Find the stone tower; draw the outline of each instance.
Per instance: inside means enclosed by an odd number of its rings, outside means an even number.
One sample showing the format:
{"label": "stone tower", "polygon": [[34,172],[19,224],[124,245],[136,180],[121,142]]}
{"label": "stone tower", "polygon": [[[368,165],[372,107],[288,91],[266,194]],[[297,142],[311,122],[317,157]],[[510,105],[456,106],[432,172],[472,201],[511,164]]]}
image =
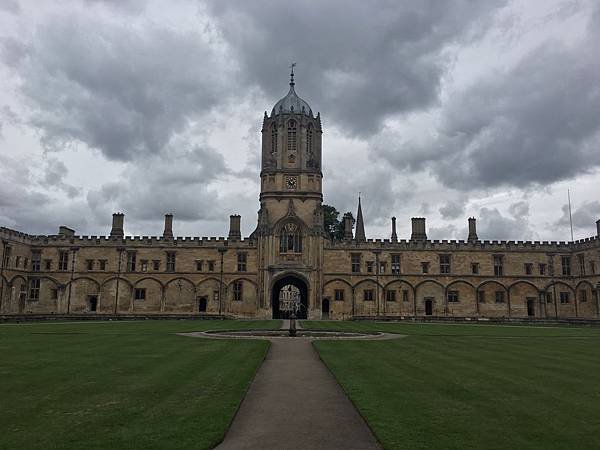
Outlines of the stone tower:
{"label": "stone tower", "polygon": [[261,306],[265,316],[279,317],[277,296],[280,289],[290,283],[301,291],[304,310],[300,316],[310,315],[311,310],[318,310],[320,302],[320,280],[323,231],[321,151],[322,135],[320,115],[314,116],[309,104],[298,96],[295,91],[294,73],[292,68],[288,93],[275,104],[269,116],[265,111],[262,129],[262,157],[260,207],[257,227],[253,235],[259,242],[259,295],[263,302]]}

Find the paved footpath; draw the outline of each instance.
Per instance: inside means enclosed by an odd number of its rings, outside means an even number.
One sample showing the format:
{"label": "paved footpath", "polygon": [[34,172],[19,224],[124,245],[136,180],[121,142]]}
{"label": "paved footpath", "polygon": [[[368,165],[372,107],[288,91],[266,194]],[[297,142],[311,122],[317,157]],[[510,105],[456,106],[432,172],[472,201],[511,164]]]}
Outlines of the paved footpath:
{"label": "paved footpath", "polygon": [[[271,339],[271,347],[244,399],[222,444],[218,446],[218,450],[239,449],[289,450],[298,449],[353,449],[368,450],[381,448],[368,427],[327,368],[320,360],[309,339],[284,339]],[[290,325],[284,322],[284,328]]]}

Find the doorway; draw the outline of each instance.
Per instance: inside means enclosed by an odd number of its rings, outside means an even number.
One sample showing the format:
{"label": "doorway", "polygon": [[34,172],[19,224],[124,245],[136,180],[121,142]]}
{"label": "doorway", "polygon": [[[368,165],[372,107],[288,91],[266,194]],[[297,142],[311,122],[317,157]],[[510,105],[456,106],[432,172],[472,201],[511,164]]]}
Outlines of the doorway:
{"label": "doorway", "polygon": [[95,312],[97,311],[97,307],[98,299],[97,295],[90,295],[88,296],[88,300],[89,308],[90,312]]}
{"label": "doorway", "polygon": [[330,317],[330,303],[328,298],[324,298],[322,301],[322,319],[324,320],[328,320]]}
{"label": "doorway", "polygon": [[427,316],[431,316],[433,312],[433,299],[429,298],[426,298],[425,301],[425,315]]}
{"label": "doorway", "polygon": [[527,298],[526,305],[527,303],[527,315],[530,317],[535,317],[535,299],[533,298]]}
{"label": "doorway", "polygon": [[288,275],[280,278],[274,283],[271,292],[271,300],[273,319],[287,319],[291,314],[293,309],[297,311],[295,316],[299,319],[306,319],[308,311],[308,287],[305,281],[300,277],[293,275]]}
{"label": "doorway", "polygon": [[198,308],[200,313],[203,313],[207,311],[207,298],[205,297],[200,297],[198,300]]}

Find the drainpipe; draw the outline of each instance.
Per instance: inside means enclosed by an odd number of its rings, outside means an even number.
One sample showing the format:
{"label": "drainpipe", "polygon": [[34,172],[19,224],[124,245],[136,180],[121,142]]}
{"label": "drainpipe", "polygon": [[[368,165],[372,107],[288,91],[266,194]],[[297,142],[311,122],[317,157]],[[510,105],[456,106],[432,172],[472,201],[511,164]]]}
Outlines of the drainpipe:
{"label": "drainpipe", "polygon": [[223,306],[222,298],[223,294],[223,285],[224,263],[224,254],[227,250],[223,248],[219,248],[220,258],[220,276],[219,297],[219,315],[221,315],[222,314]]}
{"label": "drainpipe", "polygon": [[4,278],[3,275],[4,270],[5,254],[6,248],[8,244],[8,240],[2,240],[3,245],[2,258],[0,261],[0,311],[2,311],[3,303]]}
{"label": "drainpipe", "polygon": [[379,273],[380,269],[379,258],[379,251],[376,251],[375,254],[376,268],[375,266],[376,284],[376,314],[378,318],[380,315],[380,305],[379,278]]}
{"label": "drainpipe", "polygon": [[118,267],[116,285],[115,295],[114,310],[114,315],[117,315],[118,307],[119,284],[122,265],[122,255],[125,249],[123,247],[119,247],[117,248],[118,254]]}
{"label": "drainpipe", "polygon": [[72,284],[74,277],[75,265],[76,259],[75,257],[76,253],[79,249],[79,247],[72,247],[71,249],[72,253],[71,270],[69,286],[69,289],[67,303],[67,315],[71,314],[70,313],[71,294],[72,292]]}

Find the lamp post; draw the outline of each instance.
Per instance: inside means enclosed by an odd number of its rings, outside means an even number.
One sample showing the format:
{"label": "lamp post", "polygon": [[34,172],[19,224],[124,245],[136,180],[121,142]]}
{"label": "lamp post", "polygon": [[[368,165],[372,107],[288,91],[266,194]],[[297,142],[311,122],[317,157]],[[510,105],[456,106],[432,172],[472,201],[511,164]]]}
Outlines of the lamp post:
{"label": "lamp post", "polygon": [[122,265],[122,255],[125,249],[124,247],[119,247],[117,248],[118,256],[118,267],[116,283],[115,297],[114,308],[114,315],[116,315],[117,314],[118,306],[119,284]]}
{"label": "lamp post", "polygon": [[72,285],[74,277],[75,266],[76,258],[75,256],[80,247],[73,247],[70,249],[72,253],[71,268],[68,297],[67,302],[67,315],[71,314],[70,313],[71,294],[72,292]]}

